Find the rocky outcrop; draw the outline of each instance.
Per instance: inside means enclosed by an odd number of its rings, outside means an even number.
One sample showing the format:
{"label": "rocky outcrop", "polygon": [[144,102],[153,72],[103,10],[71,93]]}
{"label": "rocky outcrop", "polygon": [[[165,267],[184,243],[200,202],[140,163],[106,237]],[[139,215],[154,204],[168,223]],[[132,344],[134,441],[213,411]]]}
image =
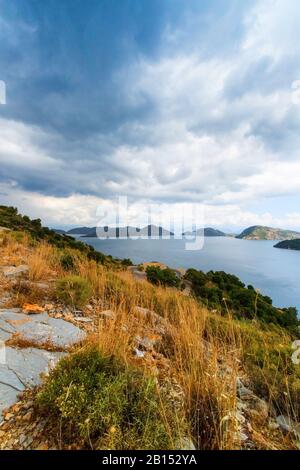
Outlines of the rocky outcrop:
{"label": "rocky outcrop", "polygon": [[50,368],[65,354],[64,350],[84,339],[86,335],[83,331],[73,324],[61,319],[52,318],[46,312],[32,314],[25,314],[19,309],[0,309],[0,422],[3,411],[17,401],[17,395],[26,388],[40,384],[40,373],[47,373]]}

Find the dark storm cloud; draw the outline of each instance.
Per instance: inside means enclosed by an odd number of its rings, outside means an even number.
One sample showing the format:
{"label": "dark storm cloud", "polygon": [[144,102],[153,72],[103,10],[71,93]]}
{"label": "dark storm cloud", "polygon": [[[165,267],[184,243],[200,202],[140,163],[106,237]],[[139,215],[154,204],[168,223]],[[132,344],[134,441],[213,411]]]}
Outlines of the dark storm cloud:
{"label": "dark storm cloud", "polygon": [[[127,194],[133,198],[147,195],[167,201],[209,198],[222,192],[238,192],[244,185],[242,179],[261,171],[262,153],[260,145],[278,153],[288,149],[288,158],[295,158],[299,117],[290,109],[280,114],[269,96],[289,89],[291,80],[297,78],[298,62],[288,53],[276,59],[268,52],[260,54],[259,46],[249,52],[242,47],[250,27],[244,20],[256,2],[229,0],[121,0],[46,0],[0,0],[0,78],[7,84],[7,105],[0,108],[0,182],[14,181],[22,190],[63,197],[77,193],[111,198],[115,194]],[[252,138],[258,141],[256,148]]]}

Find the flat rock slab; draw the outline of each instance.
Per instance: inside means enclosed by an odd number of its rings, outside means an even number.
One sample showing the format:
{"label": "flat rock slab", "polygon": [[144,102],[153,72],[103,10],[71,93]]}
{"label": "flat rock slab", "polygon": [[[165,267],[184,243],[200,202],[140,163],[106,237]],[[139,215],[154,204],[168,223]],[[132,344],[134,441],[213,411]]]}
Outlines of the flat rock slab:
{"label": "flat rock slab", "polygon": [[32,348],[21,349],[17,348],[5,347],[5,355],[1,354],[0,373],[0,423],[2,420],[2,412],[16,402],[18,398],[18,394],[23,391],[26,387],[31,387],[39,384],[41,379],[41,373],[47,373],[65,353],[61,352],[49,352],[44,350]]}
{"label": "flat rock slab", "polygon": [[48,373],[49,367],[53,367],[60,358],[67,353],[61,352],[50,352],[45,350],[32,347],[26,348],[16,348],[5,346],[5,341],[9,340],[15,334],[20,334],[21,337],[36,344],[42,345],[49,341],[55,347],[64,349],[82,340],[86,337],[86,333],[71,323],[61,319],[52,318],[45,312],[40,314],[30,315],[25,315],[18,309],[0,309],[0,421],[1,423],[3,410],[14,404],[17,400],[18,394],[23,391],[26,387],[31,387],[39,384],[41,373]]}
{"label": "flat rock slab", "polygon": [[39,314],[29,315],[23,314],[19,309],[0,309],[0,340],[5,341],[9,339],[15,334],[20,334],[22,338],[40,345],[50,342],[54,347],[61,348],[67,348],[81,341],[86,337],[86,333],[73,324],[62,319],[57,319],[50,317],[46,312]]}

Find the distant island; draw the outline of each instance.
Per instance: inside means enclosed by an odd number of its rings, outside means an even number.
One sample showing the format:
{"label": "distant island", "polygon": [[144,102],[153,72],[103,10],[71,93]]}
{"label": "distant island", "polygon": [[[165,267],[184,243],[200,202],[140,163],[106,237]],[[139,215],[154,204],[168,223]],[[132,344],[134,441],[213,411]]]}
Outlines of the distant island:
{"label": "distant island", "polygon": [[[106,226],[102,227],[76,227],[64,233],[71,235],[80,235],[89,238],[104,237],[110,238],[114,237],[119,238],[126,238],[131,236],[138,237],[147,237],[170,238],[174,236],[173,232],[167,230],[160,226],[153,225],[149,225],[140,229],[132,226],[120,227],[110,227]],[[206,237],[223,237],[228,236],[224,232],[210,227],[206,227],[192,231],[184,232],[182,236],[190,236],[203,235]],[[55,230],[58,234],[58,232],[62,233],[64,231]]]}
{"label": "distant island", "polygon": [[91,227],[87,227],[83,226],[85,227],[78,227],[71,229],[68,231],[67,232],[68,235],[82,235],[86,234],[92,230],[92,228]]}
{"label": "distant island", "polygon": [[276,248],[279,248],[293,250],[299,250],[300,252],[300,239],[294,239],[292,240],[285,240],[280,242],[273,246]]}
{"label": "distant island", "polygon": [[189,231],[182,234],[185,236],[188,236],[203,235],[206,237],[223,237],[227,236],[224,232],[220,231],[220,230],[209,227],[205,227],[204,229],[202,228],[192,231],[193,232]]}
{"label": "distant island", "polygon": [[[163,228],[164,227],[153,225],[149,225],[140,229],[136,227],[131,226],[121,227],[110,227],[106,226],[102,227],[95,227],[91,228],[82,235],[82,237],[93,238],[99,237],[104,238],[124,238],[137,237],[170,238],[174,236],[174,233]],[[73,228],[73,235],[75,232]]]}
{"label": "distant island", "polygon": [[252,226],[246,229],[240,234],[236,236],[237,239],[256,240],[291,240],[300,238],[300,233],[295,231],[287,230],[282,229],[256,225],[257,226]]}

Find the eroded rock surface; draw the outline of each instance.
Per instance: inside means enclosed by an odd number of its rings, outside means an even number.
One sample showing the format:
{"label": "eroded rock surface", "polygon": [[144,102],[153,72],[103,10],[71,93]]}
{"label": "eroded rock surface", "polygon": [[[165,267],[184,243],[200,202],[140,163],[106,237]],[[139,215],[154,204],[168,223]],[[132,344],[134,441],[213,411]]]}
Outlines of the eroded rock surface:
{"label": "eroded rock surface", "polygon": [[[61,351],[50,352],[42,348],[47,343],[52,345],[53,349],[65,349],[83,340],[86,336],[85,332],[73,324],[61,319],[52,318],[45,312],[40,314],[34,315],[23,314],[19,309],[0,309],[0,421],[2,421],[2,414],[3,410],[14,404],[17,400],[18,394],[28,387],[39,385],[41,373],[47,373],[50,367],[54,366],[56,363],[65,353]],[[11,347],[4,344],[14,338],[20,338],[38,347]]]}

